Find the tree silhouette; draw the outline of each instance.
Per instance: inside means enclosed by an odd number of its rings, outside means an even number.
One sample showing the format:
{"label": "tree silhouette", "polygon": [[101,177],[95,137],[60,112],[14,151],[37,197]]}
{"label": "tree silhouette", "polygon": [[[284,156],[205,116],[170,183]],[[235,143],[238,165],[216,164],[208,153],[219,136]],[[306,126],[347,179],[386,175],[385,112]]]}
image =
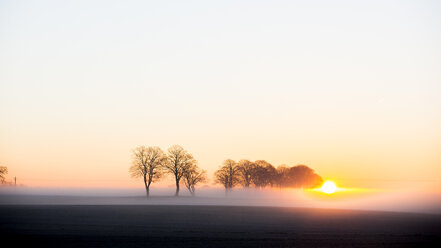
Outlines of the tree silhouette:
{"label": "tree silhouette", "polygon": [[218,183],[223,185],[225,189],[225,192],[227,192],[229,188],[229,174],[226,168],[225,167],[221,167],[215,172],[214,177],[215,175],[215,183]]}
{"label": "tree silhouette", "polygon": [[225,189],[226,193],[234,187],[239,181],[239,170],[237,164],[234,160],[228,159],[223,162],[223,166],[220,167],[215,173],[215,182],[223,185]]}
{"label": "tree silhouette", "polygon": [[149,197],[150,191],[149,191],[151,183],[160,178],[162,173],[161,171],[162,166],[166,163],[166,157],[162,150],[158,147],[151,147],[139,146],[132,151],[132,165],[130,168],[130,170],[132,177],[142,177],[145,185],[146,192],[146,196]]}
{"label": "tree silhouette", "polygon": [[5,182],[6,176],[5,178],[6,174],[8,174],[8,170],[7,167],[3,166],[0,166],[0,182],[3,183]]}
{"label": "tree silhouette", "polygon": [[272,186],[276,175],[276,169],[271,164],[264,160],[258,160],[254,162],[255,166],[253,167],[252,174],[252,181],[255,186],[259,188],[263,188],[269,185]]}
{"label": "tree silhouette", "polygon": [[288,186],[298,188],[312,188],[320,185],[323,183],[323,179],[318,175],[316,174],[314,170],[305,165],[296,165],[298,166],[291,167],[288,172]]}
{"label": "tree silhouette", "polygon": [[239,180],[244,187],[247,188],[249,187],[252,181],[252,176],[254,164],[250,161],[245,159],[243,159],[238,162],[238,172]]}
{"label": "tree silhouette", "polygon": [[[244,159],[240,160],[237,164],[233,159],[226,159],[214,174],[215,182],[224,186],[226,194],[239,183],[248,189],[253,184],[256,188],[273,187],[311,188],[319,186],[323,183],[323,179],[312,169],[305,165],[299,165],[291,167],[285,165],[281,165],[276,168],[268,162],[264,160],[258,160],[254,162]],[[139,146],[132,151],[132,165],[130,169],[132,177],[142,177],[146,188],[146,195],[149,196],[151,183],[160,178],[164,172],[172,174],[175,180],[176,186],[175,196],[179,196],[181,179],[193,197],[195,194],[195,188],[198,183],[207,181],[206,171],[202,170],[197,166],[197,162],[192,155],[179,145],[174,145],[168,149],[167,155],[158,147],[151,147]],[[0,179],[3,184],[7,171],[6,167],[0,165]]]}
{"label": "tree silhouette", "polygon": [[206,175],[206,171],[199,169],[196,163],[186,168],[186,169],[183,176],[183,180],[185,185],[193,197],[195,194],[195,188],[196,184],[204,182],[208,181],[207,180]]}
{"label": "tree silhouette", "polygon": [[167,161],[164,165],[164,169],[169,173],[173,175],[175,180],[176,185],[176,189],[175,196],[179,196],[180,185],[180,181],[183,176],[188,169],[192,166],[196,164],[196,161],[192,155],[185,150],[179,145],[174,145],[168,149]]}
{"label": "tree silhouette", "polygon": [[276,169],[277,172],[275,178],[275,185],[280,188],[285,187],[289,182],[288,173],[290,169],[288,166],[283,164],[284,165],[279,165]]}

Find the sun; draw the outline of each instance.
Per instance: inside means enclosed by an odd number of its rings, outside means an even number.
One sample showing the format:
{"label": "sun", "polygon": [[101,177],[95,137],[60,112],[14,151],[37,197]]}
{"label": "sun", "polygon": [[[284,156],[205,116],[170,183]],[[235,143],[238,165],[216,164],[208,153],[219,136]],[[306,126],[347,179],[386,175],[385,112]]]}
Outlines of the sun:
{"label": "sun", "polygon": [[325,181],[322,186],[321,189],[321,191],[327,194],[331,194],[336,192],[337,188],[337,186],[334,182],[330,181]]}

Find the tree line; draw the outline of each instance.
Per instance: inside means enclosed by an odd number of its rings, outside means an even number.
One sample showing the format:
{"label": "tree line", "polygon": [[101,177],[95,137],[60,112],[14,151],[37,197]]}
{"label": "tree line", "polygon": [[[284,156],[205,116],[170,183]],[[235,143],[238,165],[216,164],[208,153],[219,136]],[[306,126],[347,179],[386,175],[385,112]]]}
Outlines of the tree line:
{"label": "tree line", "polygon": [[246,188],[253,186],[257,188],[273,187],[286,188],[313,188],[322,184],[323,180],[314,170],[305,165],[299,165],[291,167],[284,165],[279,166],[276,168],[268,162],[264,160],[258,160],[254,162],[244,159],[243,159],[238,162],[230,159],[226,159],[221,166],[215,173],[215,181],[223,186],[227,192],[237,185],[240,185]]}
{"label": "tree line", "polygon": [[[304,165],[299,165],[291,167],[284,165],[276,167],[264,160],[258,160],[254,162],[244,159],[237,162],[231,159],[226,159],[214,174],[215,182],[224,186],[226,192],[230,191],[233,187],[240,185],[246,188],[253,187],[260,188],[271,187],[312,188],[323,184],[323,179],[310,168]],[[172,175],[175,181],[176,187],[175,196],[179,196],[180,186],[182,180],[191,195],[195,195],[196,184],[207,182],[207,176],[206,171],[199,168],[196,159],[187,151],[179,145],[174,145],[168,149],[166,154],[158,147],[154,146],[150,147],[140,146],[132,150],[132,164],[130,171],[132,177],[142,178],[144,183],[147,197],[150,195],[150,185],[157,180],[166,174]]]}

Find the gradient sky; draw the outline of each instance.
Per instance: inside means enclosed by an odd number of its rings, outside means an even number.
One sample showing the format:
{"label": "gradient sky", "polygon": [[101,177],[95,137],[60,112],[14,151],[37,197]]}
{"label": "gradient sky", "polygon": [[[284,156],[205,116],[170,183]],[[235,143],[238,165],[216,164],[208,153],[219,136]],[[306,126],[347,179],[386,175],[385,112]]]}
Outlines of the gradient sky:
{"label": "gradient sky", "polygon": [[192,153],[210,176],[224,159],[264,159],[274,164],[306,164],[323,176],[354,187],[387,187],[389,181],[440,183],[441,161],[441,3],[437,1],[302,1],[0,1],[0,164],[9,168],[8,180],[17,175],[18,182],[29,186],[142,187],[141,182],[130,178],[128,171],[130,164],[130,150],[139,145],[156,145],[166,150],[170,145],[179,144]]}

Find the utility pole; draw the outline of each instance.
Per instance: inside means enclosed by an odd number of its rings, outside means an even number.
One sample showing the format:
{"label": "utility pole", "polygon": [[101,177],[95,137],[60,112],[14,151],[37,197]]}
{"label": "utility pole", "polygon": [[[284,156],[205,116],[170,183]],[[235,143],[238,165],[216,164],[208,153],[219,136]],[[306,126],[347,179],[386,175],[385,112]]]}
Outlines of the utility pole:
{"label": "utility pole", "polygon": [[14,184],[16,188],[16,177],[14,177]]}

